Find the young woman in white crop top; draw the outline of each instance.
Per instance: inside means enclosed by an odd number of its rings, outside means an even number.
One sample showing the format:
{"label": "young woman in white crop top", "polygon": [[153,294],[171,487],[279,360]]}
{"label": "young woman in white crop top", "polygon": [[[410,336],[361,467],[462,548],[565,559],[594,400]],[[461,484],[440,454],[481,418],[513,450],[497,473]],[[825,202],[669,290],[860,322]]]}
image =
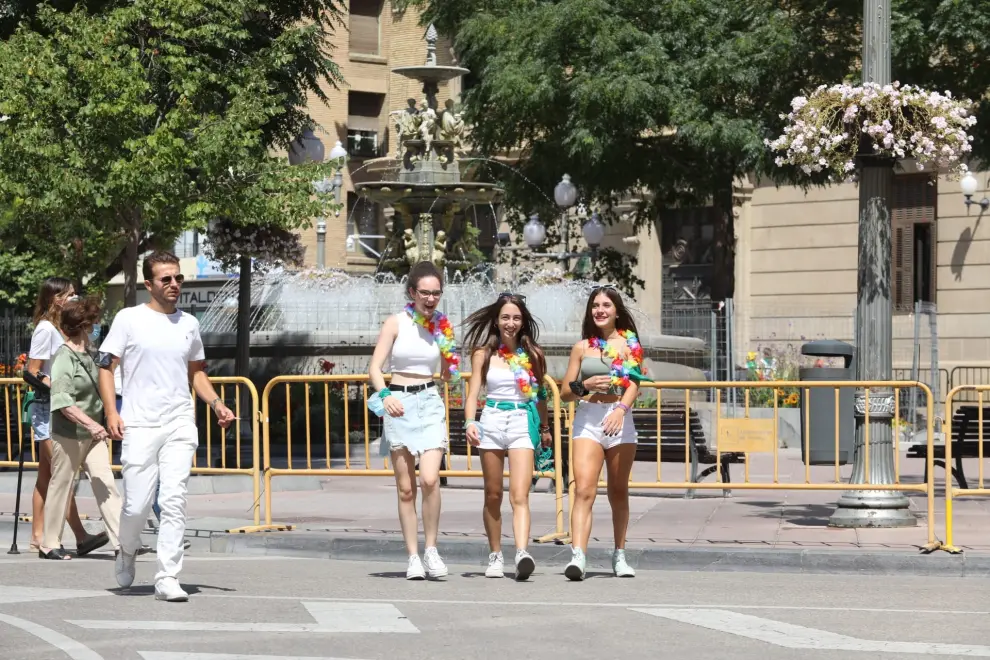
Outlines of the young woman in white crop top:
{"label": "young woman in white crop top", "polygon": [[[476,312],[464,321],[467,326],[465,344],[472,349],[472,373],[465,401],[466,437],[471,444],[480,448],[485,492],[483,519],[490,546],[489,564],[485,577],[498,578],[504,577],[504,561],[501,549],[503,479],[505,455],[509,456],[510,498],[513,514],[513,529],[516,546],[515,563],[515,580],[525,580],[532,574],[536,564],[527,550],[530,527],[529,492],[534,470],[534,451],[550,447],[552,439],[547,421],[546,390],[542,382],[547,370],[544,353],[537,343],[538,326],[524,303],[526,297],[503,292],[495,302]],[[475,421],[477,405],[482,386],[488,391],[480,423]]]}
{"label": "young woman in white crop top", "polygon": [[[370,381],[385,408],[383,442],[388,442],[397,489],[400,524],[409,555],[406,579],[419,580],[446,576],[448,571],[436,548],[441,507],[439,472],[443,455],[448,445],[445,406],[434,380],[434,374],[439,372],[444,381],[459,378],[459,361],[453,341],[453,331],[445,315],[437,311],[442,292],[442,275],[431,262],[420,262],[411,269],[407,282],[407,293],[411,300],[404,311],[389,317],[383,325],[369,367]],[[418,551],[418,526],[416,508],[416,459],[419,463],[419,485],[422,490],[425,551],[421,561]],[[386,385],[383,372],[390,361],[391,383]]]}

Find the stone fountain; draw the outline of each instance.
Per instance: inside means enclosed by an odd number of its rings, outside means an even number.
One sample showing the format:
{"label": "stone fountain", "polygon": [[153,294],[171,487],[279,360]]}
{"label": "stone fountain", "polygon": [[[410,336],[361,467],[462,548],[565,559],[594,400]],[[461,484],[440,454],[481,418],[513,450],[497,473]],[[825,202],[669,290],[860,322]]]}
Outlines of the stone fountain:
{"label": "stone fountain", "polygon": [[423,101],[408,99],[406,109],[391,111],[390,116],[398,144],[394,159],[400,163],[396,180],[358,183],[354,189],[369,200],[395,209],[390,246],[401,242],[402,250],[384,256],[384,264],[391,267],[410,266],[420,261],[430,261],[447,270],[464,270],[475,265],[469,255],[471,247],[465,243],[466,233],[455,228],[455,215],[477,204],[496,204],[501,200],[502,190],[492,184],[462,181],[458,159],[465,135],[465,124],[460,114],[455,112],[453,100],[447,100],[441,109],[438,104],[439,83],[452,80],[470,72],[463,67],[437,65],[436,52],[437,31],[431,24],[426,34],[427,54],[425,65],[397,67],[393,72],[422,82]]}

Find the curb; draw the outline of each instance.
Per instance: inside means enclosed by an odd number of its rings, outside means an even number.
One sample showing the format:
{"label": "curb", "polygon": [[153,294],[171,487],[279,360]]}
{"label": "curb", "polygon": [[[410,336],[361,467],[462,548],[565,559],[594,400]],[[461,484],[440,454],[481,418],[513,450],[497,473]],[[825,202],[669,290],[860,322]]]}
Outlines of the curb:
{"label": "curb", "polygon": [[[644,570],[829,574],[896,575],[951,577],[990,577],[990,554],[950,555],[943,553],[924,555],[899,551],[878,552],[838,550],[813,550],[725,548],[682,548],[662,547],[626,547],[627,560],[633,567]],[[403,539],[372,536],[295,533],[229,534],[218,532],[211,535],[210,552],[224,554],[386,562],[404,565],[408,558]],[[487,562],[489,548],[486,540],[441,540],[437,543],[440,554],[450,564],[484,566]],[[571,554],[569,545],[533,544],[528,549],[538,564],[562,568],[569,562]],[[588,571],[611,571],[611,547],[591,545],[587,551]],[[510,562],[510,546],[505,555]]]}

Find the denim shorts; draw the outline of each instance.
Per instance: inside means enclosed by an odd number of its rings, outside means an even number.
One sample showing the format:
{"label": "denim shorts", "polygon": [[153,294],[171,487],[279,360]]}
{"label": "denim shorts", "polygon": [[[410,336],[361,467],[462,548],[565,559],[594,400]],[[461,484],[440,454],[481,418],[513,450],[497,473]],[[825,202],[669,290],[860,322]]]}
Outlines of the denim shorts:
{"label": "denim shorts", "polygon": [[526,409],[503,410],[492,407],[485,407],[481,415],[480,423],[484,430],[484,435],[481,439],[479,448],[489,450],[505,450],[522,449],[535,450],[529,432],[529,417]]}
{"label": "denim shorts", "polygon": [[30,406],[31,416],[31,423],[34,434],[34,438],[36,442],[47,440],[51,438],[51,416],[50,403],[34,403]]}
{"label": "denim shorts", "polygon": [[384,425],[384,438],[388,443],[390,450],[405,448],[413,455],[420,455],[427,451],[437,449],[446,449],[448,445],[448,435],[446,423],[446,410],[443,400],[435,386],[413,393],[394,391],[390,396],[396,397],[403,407],[404,415],[397,417],[392,417],[386,413],[383,417]]}

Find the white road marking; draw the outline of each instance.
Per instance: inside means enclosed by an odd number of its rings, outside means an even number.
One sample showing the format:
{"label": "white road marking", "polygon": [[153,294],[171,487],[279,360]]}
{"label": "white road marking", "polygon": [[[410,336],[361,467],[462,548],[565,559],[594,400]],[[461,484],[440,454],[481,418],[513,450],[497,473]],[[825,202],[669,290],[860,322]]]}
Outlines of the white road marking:
{"label": "white road marking", "polygon": [[16,586],[8,586],[0,585],[0,605],[25,602],[37,602],[55,600],[109,596],[110,592],[100,591],[91,591],[49,588],[43,588]]}
{"label": "white road marking", "polygon": [[50,644],[63,652],[72,660],[104,660],[103,657],[86,646],[56,631],[27,620],[7,615],[0,614],[0,622],[20,629]]}
{"label": "white road marking", "polygon": [[793,649],[838,650],[855,652],[983,657],[990,657],[990,646],[937,643],[866,640],[821,630],[718,609],[701,609],[629,608],[634,611],[703,628],[756,640],[782,647]]}
{"label": "white road marking", "polygon": [[205,653],[167,652],[137,651],[144,660],[349,660],[342,658],[336,658],[305,656],[284,656],[262,655],[232,654]]}
{"label": "white road marking", "polygon": [[195,632],[262,632],[285,633],[414,633],[420,632],[399,610],[389,603],[370,603],[316,602],[302,601],[302,605],[307,608],[316,624],[230,622],[163,621],[91,620],[67,620],[71,624],[88,629],[136,630],[155,630]]}
{"label": "white road marking", "polygon": [[252,600],[282,600],[295,601],[363,603],[393,603],[527,607],[539,608],[548,607],[578,607],[630,609],[641,608],[685,608],[747,610],[824,611],[849,612],[868,612],[883,613],[967,615],[979,616],[990,615],[990,610],[965,610],[874,608],[742,604],[710,603],[624,603],[602,602],[560,601],[518,601],[445,599],[401,599],[397,598],[379,599],[342,598],[304,596],[253,595],[237,594],[197,594],[195,598],[243,599]]}

